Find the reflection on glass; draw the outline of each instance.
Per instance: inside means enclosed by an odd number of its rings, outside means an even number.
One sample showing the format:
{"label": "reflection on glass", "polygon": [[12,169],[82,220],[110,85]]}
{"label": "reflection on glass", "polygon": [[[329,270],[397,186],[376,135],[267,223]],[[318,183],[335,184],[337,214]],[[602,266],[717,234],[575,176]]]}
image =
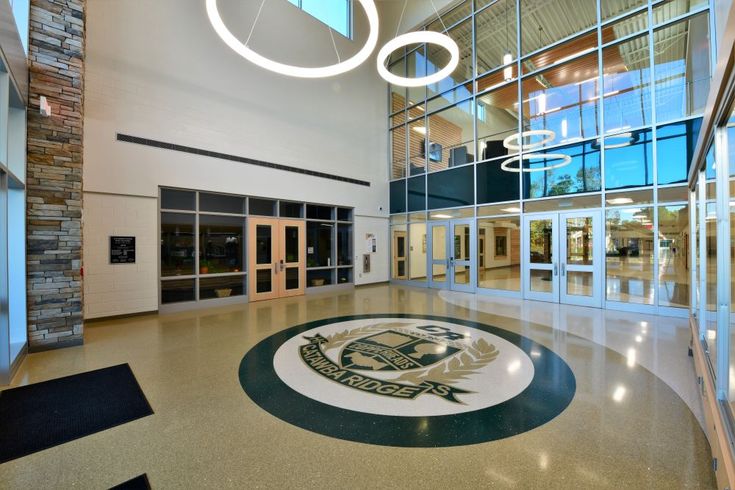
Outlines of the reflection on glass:
{"label": "reflection on glass", "polygon": [[236,214],[245,214],[245,200],[243,197],[219,194],[199,193],[199,208],[200,212],[212,212]]}
{"label": "reflection on glass", "polygon": [[[596,52],[549,69],[537,75],[524,78],[522,84],[523,99],[522,106],[524,131],[547,130],[553,131],[553,137],[548,137],[543,146],[548,146],[573,142],[583,138],[595,137],[598,133],[599,91],[598,86],[598,58]],[[527,145],[534,145],[542,138],[536,138],[530,141],[523,141]]]}
{"label": "reflection on glass", "polygon": [[337,270],[337,277],[338,283],[351,283],[353,279],[352,280],[353,274],[353,268],[341,268]]}
{"label": "reflection on glass", "polygon": [[[420,78],[426,76],[426,64],[425,45],[420,45],[418,48],[408,53],[406,58],[407,74],[407,78]],[[408,106],[424,101],[426,97],[426,88],[423,86],[419,87],[408,87]]]}
{"label": "reflection on glass", "polygon": [[[646,0],[628,0],[610,1],[604,0],[600,2],[601,12],[601,21],[604,22],[624,14],[630,11],[644,6],[647,4]],[[622,37],[625,33],[630,34],[640,29],[645,29],[647,26],[647,10],[644,9],[642,13],[635,14],[613,24],[614,34],[618,37]],[[634,23],[631,19],[639,19],[639,21]],[[603,36],[604,36],[607,29],[603,29]],[[603,42],[607,42],[603,37]]]}
{"label": "reflection on glass", "polygon": [[[597,21],[596,8],[596,0],[581,0],[575,3],[573,21],[571,19],[567,4],[563,2],[542,2],[534,5],[534,9],[521,4],[521,28],[523,32],[533,33],[533,35],[524,36],[522,40],[522,53],[527,54],[566,38],[593,26]],[[547,29],[550,19],[569,19],[569,22],[561,22],[552,29]],[[573,54],[574,50],[568,54]]]}
{"label": "reflection on glass", "polygon": [[187,191],[172,189],[161,189],[161,209],[184,210],[194,211],[196,208],[196,193],[192,191]]}
{"label": "reflection on glass", "polygon": [[535,292],[552,293],[553,291],[553,279],[551,270],[546,270],[530,269],[530,290]]}
{"label": "reflection on glass", "polygon": [[439,173],[435,173],[429,174],[427,179],[428,209],[437,209],[453,207],[465,206],[474,204],[474,170],[472,166],[466,166],[449,170]]}
{"label": "reflection on glass", "polygon": [[471,278],[471,267],[466,265],[454,265],[454,283],[456,284],[465,285],[470,284]]}
{"label": "reflection on glass", "polygon": [[[652,133],[650,129],[627,132],[605,137],[605,180],[607,189],[615,189],[653,185],[653,154]],[[659,162],[665,162],[660,155]],[[666,165],[659,165],[660,168]]]}
{"label": "reflection on glass", "polygon": [[472,101],[467,101],[428,116],[429,132],[428,149],[429,171],[433,171],[466,164],[474,161],[474,131],[473,126],[474,114],[472,108]]}
{"label": "reflection on glass", "polygon": [[325,223],[307,222],[307,267],[327,267],[332,266],[333,237],[334,225],[329,223]]}
{"label": "reflection on glass", "polygon": [[353,261],[352,256],[352,225],[344,224],[338,224],[337,233],[337,265],[352,265]]}
{"label": "reflection on glass", "polygon": [[592,217],[579,217],[575,218],[566,218],[566,239],[567,243],[566,247],[567,251],[566,263],[572,265],[593,265],[593,221]]}
{"label": "reflection on glass", "polygon": [[161,213],[161,276],[191,275],[195,274],[194,247],[195,243],[194,232],[195,216],[191,214]]}
{"label": "reflection on glass", "polygon": [[477,251],[478,287],[484,288],[515,291],[520,291],[520,218],[515,216],[487,219],[480,219],[477,223]]}
{"label": "reflection on glass", "polygon": [[422,175],[407,179],[408,210],[409,212],[418,211],[422,211],[426,209],[426,177]]}
{"label": "reflection on glass", "polygon": [[392,155],[391,178],[393,179],[405,177],[406,169],[406,126],[403,125],[391,130],[390,135],[391,139]]}
{"label": "reflection on glass", "polygon": [[409,277],[411,280],[422,281],[426,281],[427,249],[427,244],[426,223],[413,223],[409,225],[410,247],[410,257],[409,262],[410,266]]}
{"label": "reflection on glass", "polygon": [[300,285],[299,276],[300,276],[298,267],[286,267],[285,270],[285,290],[292,290],[299,289]]}
{"label": "reflection on glass", "polygon": [[576,296],[583,296],[592,297],[594,292],[593,283],[594,276],[593,272],[583,271],[567,271],[566,275],[567,277],[566,294]]}
{"label": "reflection on glass", "polygon": [[221,216],[200,215],[199,222],[200,274],[209,274],[239,272],[243,270],[243,260],[244,254],[243,241],[245,220],[240,218]]}
{"label": "reflection on glass", "polygon": [[507,84],[502,87],[491,92],[478,96],[476,106],[476,118],[479,160],[486,160],[504,157],[515,152],[507,149],[503,144],[503,140],[509,136],[518,132],[518,117],[517,104],[518,96],[516,84]]}
{"label": "reflection on glass", "polygon": [[657,134],[658,181],[660,185],[686,181],[689,167],[692,159],[699,135],[702,119],[698,118],[658,127]]}
{"label": "reflection on glass", "polygon": [[256,225],[256,264],[268,264],[272,263],[272,226],[268,225]]}
{"label": "reflection on glass", "polygon": [[[523,160],[524,167],[530,169],[539,169],[535,172],[523,172],[523,191],[526,199],[600,190],[601,185],[600,172],[600,153],[598,145],[593,141],[554,149],[549,152],[556,154],[567,155],[571,158],[571,162],[562,166],[563,160],[557,157],[551,158],[531,158]],[[541,170],[543,167],[558,166],[549,170]]]}
{"label": "reflection on glass", "polygon": [[545,264],[551,264],[553,259],[553,228],[551,219],[537,219],[530,221],[529,228],[530,237],[529,256],[530,263]]}
{"label": "reflection on glass", "polygon": [[330,285],[334,283],[334,269],[320,269],[316,270],[307,270],[307,285],[310,287],[318,287],[323,286]]}
{"label": "reflection on glass", "polygon": [[[501,202],[518,200],[520,192],[519,183],[519,174],[505,171],[501,167],[502,159],[478,164],[476,168],[477,184],[477,203],[484,203]],[[493,214],[508,214],[501,209],[510,209],[514,206],[501,206],[500,210]]]}
{"label": "reflection on glass", "polygon": [[[717,193],[716,184],[707,182],[705,196],[706,200],[705,209],[705,220],[703,226],[705,235],[706,275],[706,304],[707,316],[705,324],[707,330],[706,339],[706,353],[710,358],[712,365],[716,367],[716,335],[717,325],[716,314],[718,273],[717,260],[718,251],[717,242],[717,216],[716,205]],[[715,369],[715,377],[718,371]]]}
{"label": "reflection on glass", "polygon": [[454,225],[453,228],[453,256],[455,260],[470,260],[470,229],[469,225],[463,225]]}
{"label": "reflection on glass", "polygon": [[710,84],[709,16],[706,12],[685,20],[654,31],[654,40],[657,120],[661,122],[702,113],[705,106]]}
{"label": "reflection on glass", "polygon": [[[441,93],[464,81],[471,79],[474,73],[472,46],[472,18],[467,20],[454,27],[450,28],[445,34],[455,41],[459,49],[459,64],[451,74],[440,81],[428,86],[428,97]],[[450,57],[449,52],[442,47],[432,44],[428,45],[427,75],[431,75],[441,70],[449,63]]]}
{"label": "reflection on glass", "polygon": [[[394,113],[405,108],[406,106],[406,87],[391,85],[391,108],[390,112]],[[404,57],[401,57],[401,59],[390,65],[389,70],[391,73],[400,77],[406,77],[406,61]],[[403,56],[402,50],[397,50],[402,56]]]}
{"label": "reflection on glass", "polygon": [[666,0],[656,4],[653,10],[654,25],[657,25],[692,11],[708,4],[708,0]]}
{"label": "reflection on glass", "polygon": [[432,258],[432,262],[437,261],[441,263],[432,263],[432,280],[435,282],[446,282],[446,266],[445,262],[448,257],[446,246],[447,242],[447,227],[443,225],[431,227]]}
{"label": "reflection on glass", "polygon": [[607,210],[606,215],[606,295],[607,300],[643,304],[653,304],[654,296],[653,263],[653,208],[630,208],[624,209]]}
{"label": "reflection on glass", "polygon": [[245,294],[246,290],[245,284],[246,280],[245,276],[237,276],[233,277],[228,276],[224,277],[202,278],[199,285],[200,291],[199,295],[200,300],[241,296]]}
{"label": "reflection on glass", "polygon": [[284,232],[285,254],[284,261],[287,263],[294,263],[299,261],[299,252],[300,248],[299,239],[299,228],[295,226],[284,226]]}
{"label": "reflection on glass", "polygon": [[472,0],[464,0],[460,2],[453,2],[458,4],[450,10],[441,14],[440,18],[433,21],[427,26],[427,30],[441,32],[447,27],[451,26],[462,19],[470,15],[472,8]]}
{"label": "reflection on glass", "polygon": [[607,48],[603,50],[604,98],[604,125],[606,134],[619,133],[634,128],[650,124],[651,118],[650,65],[648,36],[644,35]]}
{"label": "reflection on glass", "polygon": [[398,213],[402,213],[406,212],[406,180],[398,180],[389,183],[390,195],[390,214]]}
{"label": "reflection on glass", "polygon": [[433,162],[441,161],[441,151],[440,144],[437,143],[433,146],[427,142],[427,130],[425,120],[422,118],[408,124],[409,155],[410,167],[410,175],[417,175],[425,172],[426,162],[427,158]]}
{"label": "reflection on glass", "polygon": [[[513,62],[517,57],[516,0],[498,0],[485,10],[477,14],[475,18],[476,26],[477,73],[481,74],[499,66]],[[510,66],[506,78],[511,78],[516,70],[515,66]],[[477,8],[487,3],[491,0],[476,1]]]}
{"label": "reflection on glass", "polygon": [[407,279],[407,263],[408,259],[407,254],[408,249],[407,242],[407,229],[406,225],[397,225],[395,226],[391,226],[391,240],[392,244],[391,249],[392,255],[391,266],[391,277],[394,279]]}
{"label": "reflection on glass", "polygon": [[271,269],[258,269],[256,272],[256,292],[261,293],[272,292],[272,273]]}
{"label": "reflection on glass", "polygon": [[659,218],[659,267],[659,306],[685,307],[689,306],[689,285],[690,281],[689,254],[689,209],[687,205],[678,205],[674,206],[662,206],[658,208]]}
{"label": "reflection on glass", "polygon": [[161,281],[161,300],[162,304],[166,304],[182,302],[195,301],[195,279],[190,279],[188,280],[179,280]]}

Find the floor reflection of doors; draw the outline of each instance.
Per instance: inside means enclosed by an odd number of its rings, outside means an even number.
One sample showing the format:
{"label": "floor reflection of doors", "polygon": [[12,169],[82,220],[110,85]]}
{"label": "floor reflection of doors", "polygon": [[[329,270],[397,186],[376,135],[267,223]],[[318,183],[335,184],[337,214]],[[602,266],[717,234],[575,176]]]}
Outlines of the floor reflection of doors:
{"label": "floor reflection of doors", "polygon": [[530,215],[524,216],[524,236],[526,260],[524,260],[524,297],[529,299],[597,307],[602,307],[603,241],[601,212],[597,210],[574,211],[576,212]]}
{"label": "floor reflection of doors", "polygon": [[261,218],[250,218],[248,222],[248,264],[249,300],[254,301],[305,294],[305,222],[296,220]]}
{"label": "floor reflection of doors", "polygon": [[427,269],[428,283],[429,287],[451,289],[461,291],[474,291],[474,262],[476,241],[473,218],[464,220],[457,220],[434,222],[428,223],[427,236],[428,247],[427,259],[428,265]]}

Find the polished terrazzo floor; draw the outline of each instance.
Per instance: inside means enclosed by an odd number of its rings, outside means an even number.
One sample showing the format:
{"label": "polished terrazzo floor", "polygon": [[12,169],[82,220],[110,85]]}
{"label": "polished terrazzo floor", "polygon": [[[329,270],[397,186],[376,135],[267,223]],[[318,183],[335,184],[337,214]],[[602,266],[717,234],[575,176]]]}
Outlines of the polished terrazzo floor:
{"label": "polished terrazzo floor", "polygon": [[[163,316],[151,315],[87,325],[83,347],[29,355],[12,386],[31,383],[126,362],[130,364],[156,414],[115,428],[0,465],[0,488],[107,488],[145,472],[154,488],[415,488],[714,488],[708,445],[699,423],[692,361],[686,355],[688,333],[685,320],[558,306],[396,286],[373,286],[340,293],[309,296]],[[434,315],[476,321],[518,333],[553,350],[570,366],[576,378],[576,395],[566,410],[545,425],[513,437],[469,446],[411,449],[379,446],[328,438],[288,424],[261,409],[245,395],[238,378],[238,368],[245,353],[262,340],[283,329],[309,321],[338,316],[368,314],[408,313]]]}

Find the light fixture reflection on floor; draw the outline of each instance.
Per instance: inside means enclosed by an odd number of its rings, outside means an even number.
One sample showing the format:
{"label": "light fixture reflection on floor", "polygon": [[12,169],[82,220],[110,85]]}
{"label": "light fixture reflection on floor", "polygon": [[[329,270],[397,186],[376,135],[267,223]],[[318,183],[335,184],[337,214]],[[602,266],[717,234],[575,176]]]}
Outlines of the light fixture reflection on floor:
{"label": "light fixture reflection on floor", "polygon": [[336,64],[319,67],[304,67],[285,64],[274,61],[263,56],[250,49],[246,44],[241,42],[226,26],[220,15],[217,4],[217,0],[206,0],[206,8],[209,19],[215,31],[224,42],[234,51],[247,60],[267,70],[287,76],[302,78],[325,78],[343,74],[357,67],[370,57],[378,42],[379,28],[378,12],[374,0],[357,0],[362,6],[365,11],[370,28],[367,40],[361,49],[353,56]]}
{"label": "light fixture reflection on floor", "polygon": [[[459,48],[454,40],[448,36],[437,32],[429,31],[417,31],[400,35],[386,43],[380,50],[377,57],[377,69],[381,77],[388,82],[394,85],[406,87],[417,87],[429,85],[440,81],[448,76],[455,70],[459,63]],[[411,45],[424,43],[437,45],[446,49],[450,55],[449,63],[442,69],[432,75],[416,78],[401,77],[391,73],[386,66],[386,62],[392,52],[400,48]]]}

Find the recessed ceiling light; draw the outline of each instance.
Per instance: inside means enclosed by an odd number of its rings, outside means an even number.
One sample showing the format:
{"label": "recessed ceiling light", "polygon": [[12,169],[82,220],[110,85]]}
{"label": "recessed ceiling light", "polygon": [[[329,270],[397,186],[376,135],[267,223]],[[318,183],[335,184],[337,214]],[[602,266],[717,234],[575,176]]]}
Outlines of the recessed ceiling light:
{"label": "recessed ceiling light", "polygon": [[454,216],[446,214],[445,214],[435,214],[431,215],[431,218],[438,219],[450,219]]}
{"label": "recessed ceiling light", "polygon": [[519,213],[521,212],[521,208],[517,207],[510,207],[506,208],[502,208],[501,211],[508,213]]}
{"label": "recessed ceiling light", "polygon": [[416,127],[412,127],[412,130],[423,135],[426,135],[426,127],[422,126],[414,126]]}

